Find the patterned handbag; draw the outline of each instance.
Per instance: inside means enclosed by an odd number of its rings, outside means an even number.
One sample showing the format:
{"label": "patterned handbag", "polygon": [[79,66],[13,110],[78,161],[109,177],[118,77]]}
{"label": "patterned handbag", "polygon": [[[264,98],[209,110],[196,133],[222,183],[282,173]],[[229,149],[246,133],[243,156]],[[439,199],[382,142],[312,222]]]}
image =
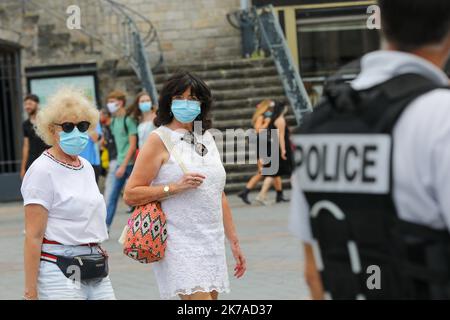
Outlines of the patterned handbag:
{"label": "patterned handbag", "polygon": [[167,235],[167,227],[166,218],[164,212],[162,211],[160,202],[156,201],[135,208],[130,218],[126,227],[126,232],[123,253],[129,257],[142,263],[150,263],[163,259],[165,254]]}
{"label": "patterned handbag", "polygon": [[[134,209],[130,219],[125,227],[119,240],[124,246],[123,253],[133,259],[142,263],[150,263],[158,261],[164,258],[168,235],[166,217],[162,209],[160,201],[154,201],[144,205],[138,206]],[[174,146],[171,140],[163,130],[157,129],[163,142],[170,154],[172,154],[178,163],[184,173],[189,172],[173,148]]]}

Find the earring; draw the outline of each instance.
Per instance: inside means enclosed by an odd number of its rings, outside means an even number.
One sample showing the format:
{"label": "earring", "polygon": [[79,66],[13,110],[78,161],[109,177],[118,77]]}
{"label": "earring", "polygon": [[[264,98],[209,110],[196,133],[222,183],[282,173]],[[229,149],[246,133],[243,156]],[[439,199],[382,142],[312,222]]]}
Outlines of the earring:
{"label": "earring", "polygon": [[173,114],[170,110],[170,114],[169,112],[170,117],[173,117]]}

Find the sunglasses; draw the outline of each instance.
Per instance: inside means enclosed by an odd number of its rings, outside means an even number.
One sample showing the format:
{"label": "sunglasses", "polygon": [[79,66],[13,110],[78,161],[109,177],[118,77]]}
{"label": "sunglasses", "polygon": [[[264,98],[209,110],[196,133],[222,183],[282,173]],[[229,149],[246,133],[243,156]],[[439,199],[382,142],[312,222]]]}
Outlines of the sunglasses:
{"label": "sunglasses", "polygon": [[180,139],[190,144],[194,145],[196,153],[200,155],[201,156],[203,156],[207,154],[208,150],[205,145],[198,142],[196,138],[192,132],[188,132]]}
{"label": "sunglasses", "polygon": [[71,122],[65,122],[61,124],[53,123],[56,125],[62,127],[62,129],[65,133],[69,133],[73,131],[76,126],[80,132],[85,132],[89,129],[90,125],[90,122],[86,121],[82,121],[76,124]]}

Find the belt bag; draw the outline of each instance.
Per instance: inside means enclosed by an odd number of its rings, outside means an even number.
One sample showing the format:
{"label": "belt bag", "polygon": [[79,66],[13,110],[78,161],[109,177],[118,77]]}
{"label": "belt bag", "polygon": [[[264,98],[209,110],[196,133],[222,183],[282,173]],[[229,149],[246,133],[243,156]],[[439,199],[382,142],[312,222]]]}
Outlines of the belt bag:
{"label": "belt bag", "polygon": [[43,252],[41,256],[41,260],[50,262],[56,264],[65,276],[70,279],[75,279],[79,276],[79,280],[88,280],[101,278],[105,278],[109,274],[108,257],[106,254],[96,254],[82,255],[71,257],[53,255]]}

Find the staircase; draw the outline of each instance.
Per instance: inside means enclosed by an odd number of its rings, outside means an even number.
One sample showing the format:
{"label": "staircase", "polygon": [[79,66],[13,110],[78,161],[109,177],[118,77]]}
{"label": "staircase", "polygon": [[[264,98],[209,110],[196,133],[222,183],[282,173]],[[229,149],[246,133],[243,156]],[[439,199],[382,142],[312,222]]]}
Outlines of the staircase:
{"label": "staircase", "polygon": [[[227,129],[236,129],[240,128],[245,130],[252,128],[251,119],[256,106],[260,102],[265,99],[270,99],[286,101],[284,90],[275,65],[272,59],[246,60],[239,60],[207,62],[196,64],[173,66],[168,66],[169,75],[180,69],[187,70],[196,74],[208,84],[212,91],[214,102],[212,112],[213,128],[223,131]],[[226,192],[232,193],[242,190],[252,175],[258,170],[255,164],[225,164],[227,176]],[[168,75],[155,74],[156,85],[159,91]],[[290,127],[296,127],[296,119],[291,109],[286,118]],[[289,178],[283,181],[284,187],[290,187]],[[227,154],[227,149],[223,148],[224,152],[223,159]],[[220,150],[221,142],[217,142]]]}

